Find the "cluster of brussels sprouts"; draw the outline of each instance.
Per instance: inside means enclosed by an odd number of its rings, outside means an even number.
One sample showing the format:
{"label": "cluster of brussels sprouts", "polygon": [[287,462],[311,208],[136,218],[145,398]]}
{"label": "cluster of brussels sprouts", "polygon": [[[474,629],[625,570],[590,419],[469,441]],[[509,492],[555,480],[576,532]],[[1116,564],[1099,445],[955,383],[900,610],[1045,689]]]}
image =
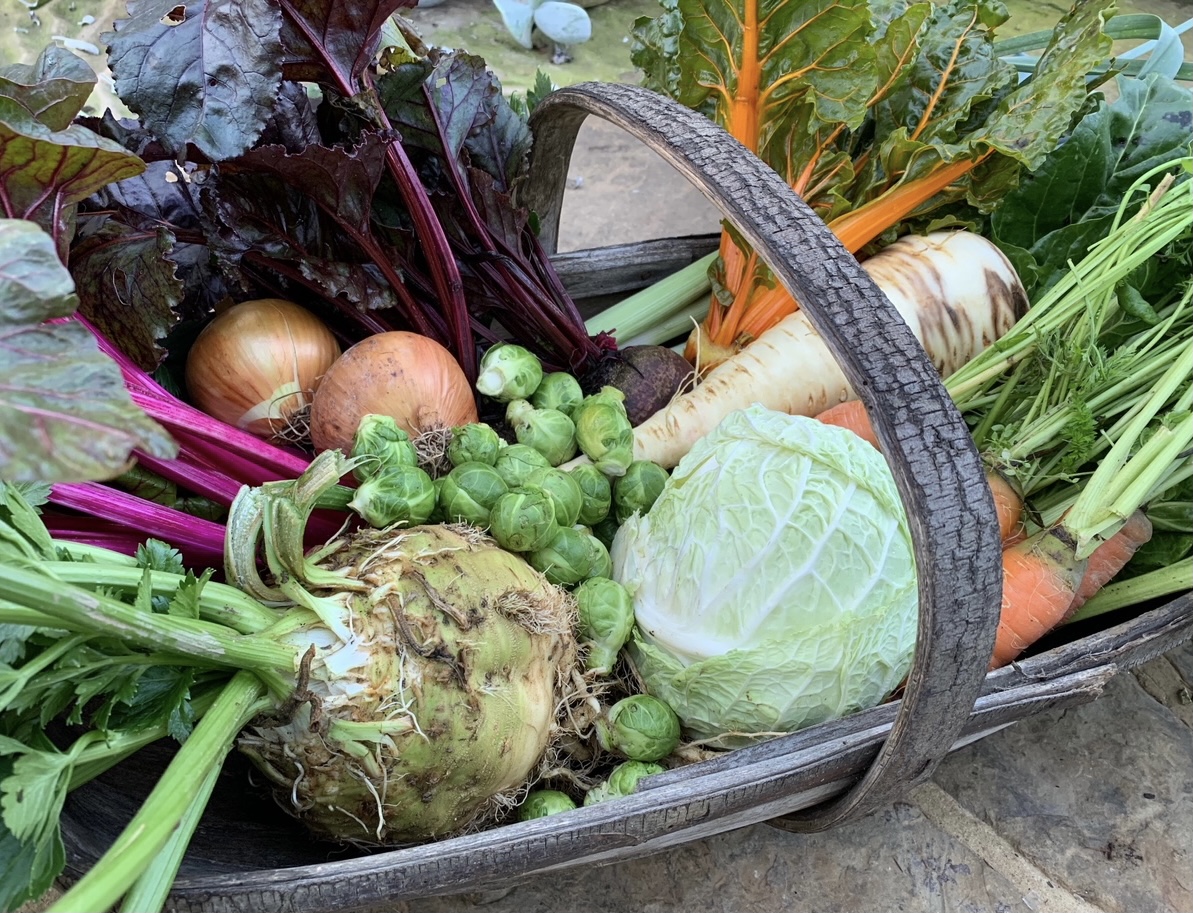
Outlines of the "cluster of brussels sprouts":
{"label": "cluster of brussels sprouts", "polygon": [[[453,428],[446,455],[453,468],[439,481],[438,519],[448,522],[467,522],[486,529],[503,548],[518,553],[556,585],[571,587],[591,578],[607,578],[611,572],[608,550],[618,526],[634,513],[649,510],[666,482],[668,472],[653,462],[633,460],[633,431],[619,390],[609,386],[587,397],[576,378],[565,372],[545,373],[539,359],[523,347],[509,343],[492,346],[482,358],[476,383],[477,392],[502,405],[514,440],[507,442],[485,422]],[[591,461],[563,467],[581,453]]]}
{"label": "cluster of brussels sprouts", "polygon": [[[656,463],[633,459],[633,434],[620,391],[611,386],[586,396],[576,378],[564,372],[546,373],[533,353],[512,343],[492,347],[482,359],[476,389],[505,408],[505,418],[514,439],[508,442],[489,424],[477,422],[450,429],[445,451],[447,469],[434,475],[421,465],[414,443],[389,415],[366,415],[358,425],[351,453],[358,486],[349,506],[371,525],[379,528],[437,523],[466,523],[485,530],[502,548],[519,555],[553,583],[572,590],[578,610],[578,632],[587,671],[596,676],[610,676],[635,623],[629,592],[613,579],[609,548],[619,526],[635,513],[648,511],[661,493],[669,473]],[[656,762],[676,749],[680,736],[679,719],[664,702],[641,693],[620,700],[590,722],[601,749],[627,760],[585,798],[586,804],[631,793],[638,778],[663,769]],[[529,817],[576,807],[574,801],[559,791],[533,791],[519,813]],[[589,459],[563,466],[581,454]]]}

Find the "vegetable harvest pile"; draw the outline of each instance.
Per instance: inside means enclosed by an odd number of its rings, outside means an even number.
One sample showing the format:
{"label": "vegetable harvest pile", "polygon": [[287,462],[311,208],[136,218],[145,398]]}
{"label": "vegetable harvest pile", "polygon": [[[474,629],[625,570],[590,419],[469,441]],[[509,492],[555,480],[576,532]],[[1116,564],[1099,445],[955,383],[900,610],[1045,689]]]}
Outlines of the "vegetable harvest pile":
{"label": "vegetable harvest pile", "polygon": [[[531,145],[528,113],[551,86],[509,97],[479,57],[425,46],[396,12],[408,2],[141,0],[107,37],[116,90],[136,119],[82,114],[96,79],[89,66],[60,47],[0,71],[0,907],[10,911],[48,891],[66,865],[59,819],[69,793],[156,741],[178,747],[125,831],[51,909],[161,909],[229,751],[243,753],[283,811],[327,846],[403,847],[618,799],[654,773],[874,706],[897,695],[914,654],[919,604],[909,521],[865,411],[800,306],[728,223],[718,253],[600,313],[583,316],[536,237],[537,217],[517,203]],[[708,114],[788,180],[869,273],[919,339],[972,432],[1000,513],[1004,567],[1003,610],[991,667],[1006,665],[1072,620],[1143,609],[1193,580],[1193,117],[1174,29],[1080,1],[1049,34],[1006,45],[995,34],[1007,16],[996,2],[663,0],[661,16],[635,25],[635,58],[651,87]],[[1110,62],[1111,38],[1159,37],[1146,61]]]}

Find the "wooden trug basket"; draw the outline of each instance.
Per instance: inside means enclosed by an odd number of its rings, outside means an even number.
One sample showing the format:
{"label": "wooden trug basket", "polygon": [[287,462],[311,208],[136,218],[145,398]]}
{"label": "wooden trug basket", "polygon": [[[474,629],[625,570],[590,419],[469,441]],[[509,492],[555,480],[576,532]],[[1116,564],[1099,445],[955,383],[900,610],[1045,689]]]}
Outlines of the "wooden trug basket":
{"label": "wooden trug basket", "polygon": [[[308,840],[293,820],[246,786],[247,766],[233,754],[185,860],[169,908],[190,911],[363,911],[411,898],[509,886],[543,871],[647,855],[672,846],[766,820],[791,831],[819,831],[865,815],[927,778],[947,752],[1038,712],[1092,701],[1118,670],[1161,654],[1193,635],[1193,597],[1189,593],[1134,618],[986,674],[999,612],[1002,570],[994,509],[972,439],[928,359],[893,307],[819,219],[773,171],[705,117],[640,87],[591,83],[555,91],[534,112],[535,151],[520,201],[540,214],[542,243],[553,253],[570,154],[581,122],[590,114],[605,119],[641,140],[692,181],[743,234],[803,305],[872,416],[909,516],[919,575],[920,618],[914,663],[901,700],[649,778],[628,798],[418,847],[355,855]],[[72,795],[62,816],[71,872],[79,875],[106,849],[155,781],[166,757],[147,750]],[[716,240],[689,237],[556,256],[559,272],[577,298],[638,288],[712,250]]]}

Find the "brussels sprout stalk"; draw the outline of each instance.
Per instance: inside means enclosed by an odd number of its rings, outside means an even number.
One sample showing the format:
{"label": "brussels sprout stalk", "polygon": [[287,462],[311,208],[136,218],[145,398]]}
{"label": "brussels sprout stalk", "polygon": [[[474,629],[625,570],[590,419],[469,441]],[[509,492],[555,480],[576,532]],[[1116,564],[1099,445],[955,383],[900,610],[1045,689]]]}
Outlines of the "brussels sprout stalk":
{"label": "brussels sprout stalk", "polygon": [[499,402],[507,403],[516,399],[527,399],[535,392],[543,378],[542,364],[536,356],[524,347],[510,343],[499,343],[487,350],[480,362],[480,370],[475,385],[478,392]]}

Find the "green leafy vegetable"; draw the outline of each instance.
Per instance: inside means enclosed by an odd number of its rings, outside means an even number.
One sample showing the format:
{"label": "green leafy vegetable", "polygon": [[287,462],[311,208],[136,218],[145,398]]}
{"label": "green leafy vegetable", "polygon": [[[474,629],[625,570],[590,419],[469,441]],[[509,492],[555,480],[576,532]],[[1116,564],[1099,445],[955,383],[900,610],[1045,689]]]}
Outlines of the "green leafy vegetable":
{"label": "green leafy vegetable", "polygon": [[1033,301],[1054,284],[1072,260],[1078,259],[1111,228],[1125,194],[1138,177],[1190,148],[1190,131],[1193,127],[1193,93],[1161,74],[1145,78],[1117,77],[1114,101],[1098,96],[1064,142],[1033,174],[1023,176],[1019,187],[1009,192],[991,217],[992,238],[1013,262]]}

